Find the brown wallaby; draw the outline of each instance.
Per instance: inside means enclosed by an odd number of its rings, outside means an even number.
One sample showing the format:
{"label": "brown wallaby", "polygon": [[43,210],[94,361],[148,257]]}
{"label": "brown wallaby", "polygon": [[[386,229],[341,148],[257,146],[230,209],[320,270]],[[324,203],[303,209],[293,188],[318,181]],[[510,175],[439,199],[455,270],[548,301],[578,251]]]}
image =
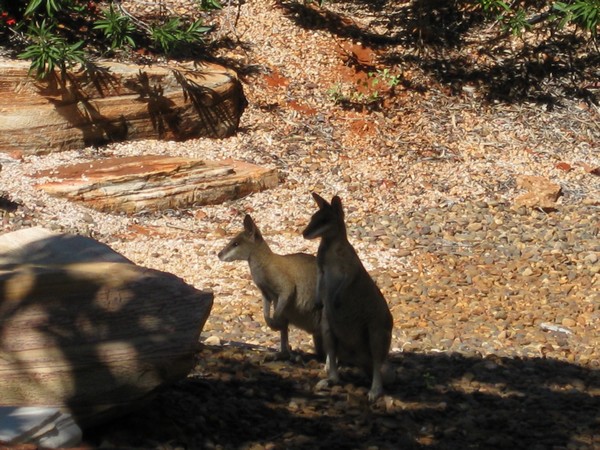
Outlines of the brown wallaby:
{"label": "brown wallaby", "polygon": [[322,325],[324,345],[327,358],[326,367],[329,381],[336,383],[339,379],[337,366],[339,362],[363,367],[367,373],[372,375],[372,382],[368,397],[372,402],[383,393],[383,372],[389,369],[386,362],[391,342],[393,319],[386,301],[381,292],[362,264],[355,250],[348,240],[341,200],[335,195],[330,204],[314,192],[313,197],[320,208],[311,218],[303,234],[306,239],[322,238],[317,252],[318,277],[317,282],[318,300],[323,306]]}
{"label": "brown wallaby", "polygon": [[[249,264],[252,279],[262,293],[264,319],[271,329],[280,331],[282,356],[289,356],[288,323],[312,334],[316,353],[319,358],[324,358],[324,353],[320,326],[321,310],[316,307],[316,289],[317,271],[316,256],[302,253],[280,255],[273,253],[249,214],[244,217],[244,230],[234,237],[217,255],[221,261],[247,260]],[[271,316],[271,306],[273,306],[273,312]]]}

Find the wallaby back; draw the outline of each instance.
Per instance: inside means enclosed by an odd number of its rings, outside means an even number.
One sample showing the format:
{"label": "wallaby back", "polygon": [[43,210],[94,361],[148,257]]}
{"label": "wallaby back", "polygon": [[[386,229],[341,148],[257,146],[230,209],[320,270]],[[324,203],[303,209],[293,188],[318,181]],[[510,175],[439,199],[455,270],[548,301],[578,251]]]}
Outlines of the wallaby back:
{"label": "wallaby back", "polygon": [[316,306],[316,293],[317,265],[315,256],[302,253],[280,255],[272,252],[251,217],[247,214],[244,219],[244,230],[237,235],[218,253],[218,257],[223,261],[247,260],[253,280],[263,295],[263,312],[266,323],[273,329],[281,331],[281,352],[289,354],[288,333],[288,323],[312,334],[317,354],[321,356],[325,354],[322,347],[320,322],[321,312]]}
{"label": "wallaby back", "polygon": [[329,378],[333,381],[337,380],[337,361],[360,366],[373,375],[372,384],[369,397],[372,401],[382,393],[382,368],[386,361],[390,346],[393,320],[386,301],[381,292],[362,264],[355,250],[348,240],[341,201],[336,195],[329,203],[316,194],[312,194],[319,208],[312,217],[302,236],[309,239],[321,238],[317,257],[318,271],[318,296],[324,307],[324,314],[322,318],[325,348],[327,353],[329,366]]}

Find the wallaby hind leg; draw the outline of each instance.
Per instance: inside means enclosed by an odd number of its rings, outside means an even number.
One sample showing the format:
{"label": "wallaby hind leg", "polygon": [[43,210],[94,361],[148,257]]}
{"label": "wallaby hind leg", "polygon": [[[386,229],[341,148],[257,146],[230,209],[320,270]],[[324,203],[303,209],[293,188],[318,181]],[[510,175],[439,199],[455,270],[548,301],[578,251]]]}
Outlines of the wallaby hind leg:
{"label": "wallaby hind leg", "polygon": [[315,351],[316,356],[318,361],[325,361],[326,357],[326,352],[324,346],[324,341],[321,333],[317,333],[313,334],[313,343]]}
{"label": "wallaby hind leg", "polygon": [[396,380],[396,372],[394,366],[387,360],[383,363],[381,371],[383,383],[384,387],[393,384]]}
{"label": "wallaby hind leg", "polygon": [[370,333],[370,348],[372,360],[372,381],[370,390],[368,394],[368,401],[374,401],[382,395],[383,391],[383,372],[389,350],[389,346],[390,340],[388,336],[390,334],[379,330]]}
{"label": "wallaby hind leg", "polygon": [[337,355],[335,338],[329,327],[326,317],[325,309],[322,316],[321,324],[323,348],[326,354],[325,371],[327,374],[327,378],[321,380],[317,383],[316,388],[318,390],[339,382],[339,377],[337,363]]}
{"label": "wallaby hind leg", "polygon": [[289,344],[289,337],[288,326],[285,326],[284,328],[280,330],[280,352],[279,356],[282,358],[286,358],[286,359],[291,357],[291,350]]}
{"label": "wallaby hind leg", "polygon": [[337,358],[334,353],[327,353],[325,365],[325,370],[327,374],[327,378],[321,380],[315,385],[316,391],[330,386],[339,383],[339,377],[337,365]]}
{"label": "wallaby hind leg", "polygon": [[376,364],[378,365],[374,365],[372,373],[372,382],[370,390],[368,394],[368,400],[372,402],[379,398],[383,392],[383,386],[382,375],[381,364]]}
{"label": "wallaby hind leg", "polygon": [[337,344],[335,336],[330,328],[325,314],[324,313],[322,321],[323,342],[326,355],[326,362],[325,367],[328,380],[334,383],[338,383],[339,379],[337,359]]}
{"label": "wallaby hind leg", "polygon": [[271,329],[280,331],[280,351],[277,355],[277,359],[289,359],[291,355],[291,350],[289,346],[288,321],[281,319],[277,320],[271,316],[271,301],[263,293],[263,315],[266,323]]}

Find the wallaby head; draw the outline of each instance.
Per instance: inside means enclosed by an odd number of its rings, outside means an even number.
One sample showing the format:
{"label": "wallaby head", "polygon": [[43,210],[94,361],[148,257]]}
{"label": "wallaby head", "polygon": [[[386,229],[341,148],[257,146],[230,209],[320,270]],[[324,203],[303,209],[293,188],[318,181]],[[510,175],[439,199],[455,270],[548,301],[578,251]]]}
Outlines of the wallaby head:
{"label": "wallaby head", "polygon": [[255,248],[263,242],[263,238],[259,230],[250,215],[247,214],[244,219],[244,230],[235,236],[218,254],[219,260],[228,262],[238,260],[248,260]]}
{"label": "wallaby head", "polygon": [[340,197],[336,195],[332,198],[331,203],[328,202],[316,193],[311,193],[319,209],[318,211],[314,213],[302,234],[305,239],[312,239],[334,235],[345,234],[344,213]]}

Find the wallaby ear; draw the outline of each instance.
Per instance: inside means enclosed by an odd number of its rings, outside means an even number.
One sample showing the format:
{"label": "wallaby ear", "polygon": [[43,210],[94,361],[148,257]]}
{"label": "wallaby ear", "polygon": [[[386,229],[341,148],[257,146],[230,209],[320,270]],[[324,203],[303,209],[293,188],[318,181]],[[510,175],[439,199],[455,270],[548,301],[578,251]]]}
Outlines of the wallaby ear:
{"label": "wallaby ear", "polygon": [[260,231],[249,214],[246,214],[244,218],[244,228],[245,232],[252,236],[253,238],[257,240],[262,239],[262,235],[261,235]]}
{"label": "wallaby ear", "polygon": [[344,217],[344,213],[342,205],[342,202],[340,197],[336,195],[332,199],[331,204],[332,208],[336,211],[339,216],[343,218]]}
{"label": "wallaby ear", "polygon": [[323,198],[316,193],[314,192],[313,191],[312,195],[319,209],[323,209],[325,206],[329,206],[329,203]]}
{"label": "wallaby ear", "polygon": [[244,226],[244,230],[250,233],[252,233],[256,227],[256,226],[252,218],[249,214],[246,214],[244,218],[243,224]]}

